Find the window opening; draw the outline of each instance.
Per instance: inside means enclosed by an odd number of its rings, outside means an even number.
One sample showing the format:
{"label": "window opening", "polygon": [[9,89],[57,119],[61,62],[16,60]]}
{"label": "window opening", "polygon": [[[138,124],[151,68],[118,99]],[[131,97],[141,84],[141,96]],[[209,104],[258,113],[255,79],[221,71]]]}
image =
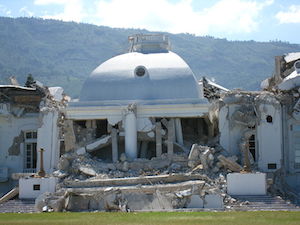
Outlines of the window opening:
{"label": "window opening", "polygon": [[266,120],[268,123],[272,123],[273,121],[272,115],[271,117],[269,114],[266,118]]}
{"label": "window opening", "polygon": [[37,158],[37,131],[29,131],[25,132],[25,141],[24,145],[25,149],[25,159],[24,172],[27,173],[34,173],[36,172]]}
{"label": "window opening", "polygon": [[252,135],[251,136],[248,141],[249,147],[249,151],[251,154],[255,162],[256,160],[256,143],[255,136],[254,134]]}
{"label": "window opening", "polygon": [[143,66],[140,66],[136,67],[134,72],[137,77],[142,77],[146,75],[146,68]]}

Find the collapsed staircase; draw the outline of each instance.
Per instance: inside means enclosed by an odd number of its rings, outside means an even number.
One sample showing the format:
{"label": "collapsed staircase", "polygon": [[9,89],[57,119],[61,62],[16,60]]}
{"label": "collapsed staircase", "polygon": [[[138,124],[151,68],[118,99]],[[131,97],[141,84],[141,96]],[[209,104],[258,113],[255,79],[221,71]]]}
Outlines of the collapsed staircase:
{"label": "collapsed staircase", "polygon": [[6,202],[0,204],[0,213],[29,213],[36,212],[35,207],[35,200],[33,199],[28,200],[12,199],[14,200],[9,200]]}
{"label": "collapsed staircase", "polygon": [[237,200],[237,203],[231,206],[229,210],[246,211],[254,211],[258,210],[263,211],[272,211],[281,210],[296,211],[300,211],[300,208],[289,201],[287,201],[283,199],[279,196],[261,195],[238,195],[234,196],[231,196]]}

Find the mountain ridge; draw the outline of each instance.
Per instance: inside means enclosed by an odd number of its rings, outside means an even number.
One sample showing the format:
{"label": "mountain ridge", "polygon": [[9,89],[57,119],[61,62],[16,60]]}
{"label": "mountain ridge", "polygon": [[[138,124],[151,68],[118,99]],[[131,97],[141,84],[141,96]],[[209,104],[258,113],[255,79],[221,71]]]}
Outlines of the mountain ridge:
{"label": "mountain ridge", "polygon": [[[116,55],[126,53],[129,47],[128,36],[138,33],[153,33],[146,30],[136,29],[113,28],[88,24],[35,18],[18,18],[0,17],[0,82],[4,84],[8,83],[8,77],[14,75],[23,85],[28,74],[32,74],[34,78],[49,86],[62,86],[68,95],[77,98],[83,83],[87,77],[99,64]],[[277,41],[266,42],[244,41],[230,41],[207,36],[197,36],[190,34],[173,34],[160,32],[168,35],[171,42],[172,50],[184,59],[189,65],[199,80],[203,76],[215,79],[216,82],[228,88],[240,88],[248,90],[258,90],[260,82],[267,77],[272,76],[274,65],[274,56],[286,53],[300,51],[300,45]]]}

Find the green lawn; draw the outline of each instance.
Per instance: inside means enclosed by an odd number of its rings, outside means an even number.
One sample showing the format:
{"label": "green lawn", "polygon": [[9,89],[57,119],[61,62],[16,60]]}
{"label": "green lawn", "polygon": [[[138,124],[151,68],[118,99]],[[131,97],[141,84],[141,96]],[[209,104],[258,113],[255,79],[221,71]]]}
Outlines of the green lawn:
{"label": "green lawn", "polygon": [[287,224],[296,225],[300,225],[300,212],[157,212],[135,213],[111,213],[100,212],[96,213],[45,213],[23,214],[13,214],[15,213],[0,214],[0,224],[11,225],[19,224],[20,225],[56,225],[61,224],[65,225],[69,224],[76,225],[90,225],[101,224],[105,225],[112,224],[118,224],[135,225],[137,224],[158,225],[162,224],[179,225],[203,224],[208,225],[246,225],[250,224],[261,225],[261,224],[268,225],[283,225]]}

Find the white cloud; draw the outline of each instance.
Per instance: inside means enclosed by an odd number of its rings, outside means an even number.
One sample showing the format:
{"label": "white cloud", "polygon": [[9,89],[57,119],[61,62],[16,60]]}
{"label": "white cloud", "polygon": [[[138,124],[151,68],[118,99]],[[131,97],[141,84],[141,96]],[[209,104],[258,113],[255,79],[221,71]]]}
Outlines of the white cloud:
{"label": "white cloud", "polygon": [[286,12],[281,11],[276,14],[276,18],[278,19],[279,23],[283,24],[284,23],[300,23],[300,5],[291,5],[288,9],[288,11],[284,11]]}
{"label": "white cloud", "polygon": [[272,4],[273,0],[258,1],[248,0],[220,0],[209,8],[204,9],[200,11],[195,11],[192,7],[192,0],[182,0],[176,3],[172,3],[167,0],[154,0],[150,1],[146,0],[109,0],[99,0],[97,3],[97,13],[95,17],[94,23],[101,25],[105,25],[113,27],[140,28],[145,28],[150,30],[167,31],[175,33],[186,32],[201,35],[207,34],[212,31],[231,33],[250,32],[255,30],[259,24],[258,19],[260,11],[265,7]]}
{"label": "white cloud", "polygon": [[42,17],[42,18],[49,19],[55,19],[59,20],[68,21],[82,22],[84,17],[86,16],[86,15],[83,10],[83,5],[81,0],[35,0],[34,4],[39,5],[44,5],[55,4],[62,5],[63,7],[63,12],[55,14],[49,15],[51,14],[47,14],[43,16]]}
{"label": "white cloud", "polygon": [[11,11],[9,9],[2,5],[0,5],[0,16],[1,14],[1,13],[5,15],[6,16],[11,16]]}
{"label": "white cloud", "polygon": [[259,24],[258,20],[262,9],[267,6],[272,4],[274,0],[265,0],[261,1],[255,0],[220,0],[210,7],[196,11],[192,6],[193,0],[180,0],[176,2],[172,2],[168,0],[94,0],[95,8],[89,8],[89,11],[84,13],[83,0],[34,0],[35,5],[47,5],[52,4],[61,5],[63,8],[62,12],[55,14],[44,14],[43,18],[59,19],[66,21],[74,21],[79,22],[88,21],[95,24],[123,28],[143,28],[155,31],[166,31],[174,33],[180,33],[184,32],[193,33],[199,35],[203,35],[215,32],[232,33],[248,33],[256,30]]}
{"label": "white cloud", "polygon": [[25,15],[23,16],[27,16],[31,17],[35,14],[34,13],[28,10],[26,6],[23,7],[18,11],[23,14]]}
{"label": "white cloud", "polygon": [[57,4],[65,4],[69,1],[67,0],[35,0],[34,3],[34,4],[38,5],[42,5]]}

